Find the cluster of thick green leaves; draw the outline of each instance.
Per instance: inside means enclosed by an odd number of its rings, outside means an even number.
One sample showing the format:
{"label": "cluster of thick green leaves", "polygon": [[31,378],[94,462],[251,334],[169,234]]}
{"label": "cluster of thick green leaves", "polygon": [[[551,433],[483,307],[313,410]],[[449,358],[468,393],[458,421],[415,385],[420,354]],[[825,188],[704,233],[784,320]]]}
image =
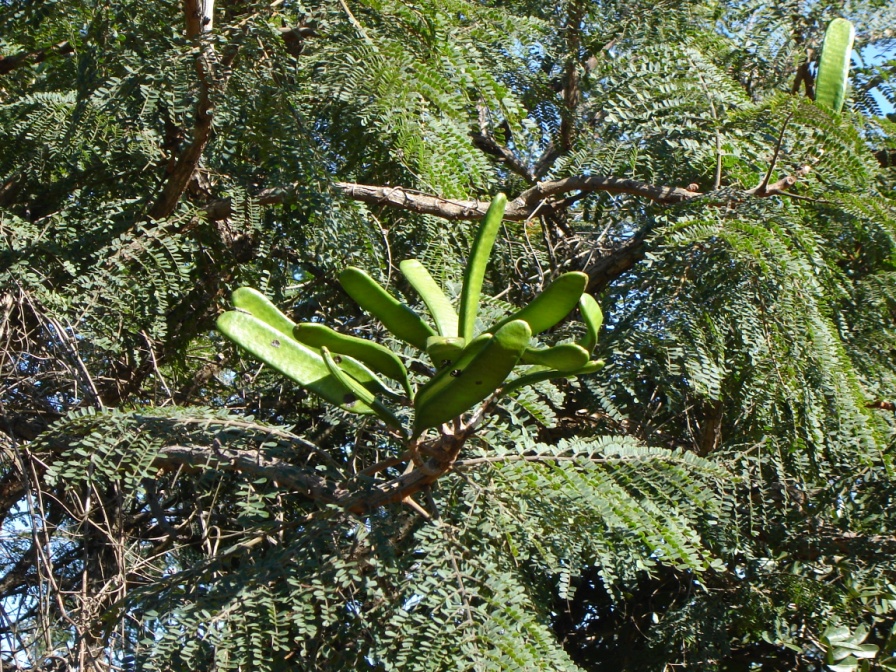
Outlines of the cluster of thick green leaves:
{"label": "cluster of thick green leaves", "polygon": [[[384,402],[412,400],[415,412],[411,436],[419,437],[425,430],[457,418],[491,395],[503,396],[528,385],[554,378],[594,373],[604,366],[602,360],[590,360],[603,318],[596,300],[584,292],[589,276],[576,271],[561,275],[528,305],[475,335],[475,326],[485,271],[507,203],[502,193],[492,203],[480,227],[465,270],[459,312],[421,263],[413,258],[401,263],[401,270],[426,305],[436,326],[435,331],[420,315],[396,299],[364,271],[350,266],[339,275],[344,290],[364,309],[379,319],[394,336],[426,352],[436,369],[433,377],[415,391],[403,362],[392,350],[368,340],[343,334],[315,322],[296,325],[260,293],[250,288],[237,289],[232,296],[236,310],[221,314],[217,324],[223,334],[257,358],[333,404],[353,413],[377,415],[388,427],[405,434],[401,421]],[[586,326],[586,334],[576,343],[566,343],[546,348],[530,348],[531,338],[562,321],[578,305]],[[399,384],[401,391],[390,388],[381,375]],[[527,367],[516,376],[508,380],[518,365]]]}

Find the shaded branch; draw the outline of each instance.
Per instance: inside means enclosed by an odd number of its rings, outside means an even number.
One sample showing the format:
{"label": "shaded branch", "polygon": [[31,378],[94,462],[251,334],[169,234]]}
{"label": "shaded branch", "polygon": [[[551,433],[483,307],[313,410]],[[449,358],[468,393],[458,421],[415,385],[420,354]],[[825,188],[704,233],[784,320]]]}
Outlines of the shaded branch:
{"label": "shaded branch", "polygon": [[536,179],[543,177],[550,169],[562,152],[555,146],[553,142],[550,142],[534,165],[533,171]]}
{"label": "shaded branch", "polygon": [[[539,182],[509,202],[503,219],[510,221],[525,221],[535,215],[560,210],[590,193],[599,192],[637,196],[662,205],[670,205],[684,202],[705,195],[695,189],[646,183],[634,179],[595,175],[579,175],[551,181]],[[342,182],[335,182],[330,186],[352,200],[434,216],[451,221],[469,221],[482,219],[490,204],[490,200],[468,199],[448,199],[407,188]],[[746,196],[765,197],[777,195],[793,196],[785,190],[809,172],[809,168],[804,166],[794,175],[787,176],[761,189],[757,187],[743,192]],[[296,195],[298,184],[266,189],[254,196],[254,200],[263,205],[287,203]],[[214,221],[225,219],[233,215],[233,205],[230,198],[210,202],[204,209],[207,217]],[[572,192],[582,192],[559,202],[551,199]]]}
{"label": "shaded branch", "polygon": [[183,5],[185,17],[186,31],[188,39],[193,39],[199,36],[203,33],[210,32],[213,27],[213,20],[214,0],[183,0]]}
{"label": "shaded branch", "polygon": [[22,66],[35,64],[43,62],[48,56],[57,54],[62,55],[67,55],[74,52],[74,48],[69,41],[64,41],[43,49],[31,52],[23,52],[10,56],[5,57],[0,54],[0,75],[4,75],[9,73]]}
{"label": "shaded branch", "polygon": [[577,116],[577,109],[581,98],[579,83],[579,55],[581,36],[581,24],[584,12],[582,2],[571,3],[564,28],[567,48],[567,60],[564,70],[563,103],[559,136],[559,148],[563,154],[569,153],[573,145],[575,136],[575,120]]}
{"label": "shaded branch", "polygon": [[[336,505],[355,515],[363,515],[389,504],[403,502],[451,471],[464,443],[475,431],[476,421],[472,420],[468,425],[456,431],[413,444],[408,452],[380,467],[384,469],[410,461],[410,467],[401,476],[385,480],[373,480],[369,470],[346,480],[323,477],[313,468],[304,468],[260,451],[230,448],[216,443],[209,445],[168,445],[161,448],[151,462],[152,469],[169,472],[196,473],[207,470],[229,473],[238,473],[250,478],[265,478],[281,487],[322,505]],[[40,468],[41,476],[54,456],[70,450],[74,436],[59,435],[47,437],[42,443],[46,451],[40,455],[28,455],[29,460]],[[7,476],[10,502],[24,495],[25,482],[17,476]],[[294,440],[304,447],[325,456],[319,448],[287,431],[265,427],[266,432]],[[256,427],[252,423],[228,420],[221,423],[242,427]],[[162,528],[166,517],[159,511],[153,511]]]}
{"label": "shaded branch", "polygon": [[284,461],[268,457],[256,451],[229,449],[224,447],[210,448],[206,447],[173,445],[165,447],[153,461],[153,466],[159,469],[175,471],[179,469],[189,472],[195,472],[204,469],[212,469],[224,472],[238,472],[257,477],[263,477],[270,480],[321,503],[337,503],[339,496],[346,494],[331,481],[290,464]]}
{"label": "shaded branch", "polygon": [[645,258],[647,248],[646,239],[650,229],[646,229],[640,232],[621,247],[589,264],[583,271],[589,276],[589,280],[586,291],[592,294],[598,294],[614,280],[632,268],[636,264]]}
{"label": "shaded branch", "polygon": [[491,134],[474,132],[470,134],[474,146],[488,155],[498,159],[502,162],[512,171],[523,178],[530,183],[536,181],[536,174],[530,169],[509,149],[499,144]]}
{"label": "shaded branch", "polygon": [[874,152],[874,155],[880,166],[885,168],[892,167],[896,167],[896,149],[883,149]]}
{"label": "shaded branch", "polygon": [[[659,203],[668,204],[682,202],[701,195],[681,188],[658,186],[623,178],[595,176],[575,176],[559,180],[538,183],[509,202],[505,214],[505,219],[511,221],[522,221],[531,218],[537,210],[542,213],[552,208],[549,199],[574,191],[597,192],[637,195]],[[445,199],[398,187],[385,187],[338,182],[332,185],[351,199],[377,205],[386,205],[423,214],[428,214],[451,220],[471,220],[482,219],[491,201],[451,199]]]}
{"label": "shaded branch", "polygon": [[801,87],[805,86],[805,94],[810,100],[815,100],[815,82],[814,77],[811,72],[810,65],[812,60],[811,49],[810,54],[800,65],[797,70],[791,90],[792,95],[799,93]]}
{"label": "shaded branch", "polygon": [[717,450],[721,444],[722,438],[721,432],[724,409],[723,403],[719,400],[709,400],[704,403],[703,423],[702,432],[699,438],[699,444],[697,447],[697,454],[702,457],[707,457]]}

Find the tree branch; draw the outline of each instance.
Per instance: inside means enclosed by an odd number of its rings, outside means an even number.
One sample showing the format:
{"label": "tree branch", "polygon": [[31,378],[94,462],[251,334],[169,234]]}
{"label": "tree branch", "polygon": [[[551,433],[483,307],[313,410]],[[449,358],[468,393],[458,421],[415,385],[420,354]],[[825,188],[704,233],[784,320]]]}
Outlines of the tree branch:
{"label": "tree branch", "polygon": [[806,59],[800,65],[797,70],[791,90],[791,95],[796,95],[803,85],[805,88],[805,95],[809,98],[815,100],[815,86],[814,77],[811,72],[810,68],[810,64],[813,58],[813,50],[812,49]]}
{"label": "tree branch", "polygon": [[589,280],[586,291],[592,294],[598,294],[615,279],[632,268],[635,264],[644,259],[646,252],[646,238],[650,229],[646,229],[640,232],[621,247],[598,259],[592,264],[588,265],[583,271],[589,276]]}
{"label": "tree branch", "polygon": [[0,75],[5,75],[20,67],[43,62],[49,56],[54,54],[67,55],[74,52],[74,48],[69,41],[64,41],[43,49],[31,52],[23,52],[10,56],[5,57],[0,54]]}
{"label": "tree branch", "polygon": [[522,177],[528,182],[532,183],[536,180],[535,173],[530,169],[509,149],[499,144],[492,135],[485,133],[476,133],[474,132],[469,135],[472,139],[473,145],[488,155],[496,158],[502,162],[513,172]]}
{"label": "tree branch", "polygon": [[[584,175],[565,178],[560,180],[538,183],[509,202],[505,214],[505,219],[511,221],[523,221],[533,216],[536,210],[544,212],[545,207],[551,208],[550,198],[574,191],[615,193],[640,196],[659,203],[668,204],[683,202],[702,194],[677,187],[658,186],[623,178]],[[424,214],[434,215],[449,220],[474,220],[483,218],[489,206],[490,201],[446,199],[399,187],[385,187],[338,182],[332,185],[350,199],[376,205],[385,205]]]}
{"label": "tree branch", "polygon": [[880,166],[885,168],[892,167],[896,167],[896,149],[882,149],[874,152],[874,155]]}
{"label": "tree branch", "polygon": [[153,461],[153,466],[160,469],[171,471],[180,469],[189,472],[196,472],[206,468],[226,472],[238,472],[257,477],[263,477],[319,502],[329,504],[336,503],[346,493],[331,481],[281,460],[268,457],[257,451],[229,449],[225,447],[209,447],[173,445],[165,447]]}
{"label": "tree branch", "polygon": [[571,3],[564,28],[567,47],[567,60],[564,71],[563,104],[559,137],[559,148],[564,155],[572,149],[575,137],[575,122],[577,110],[580,100],[579,75],[579,65],[581,33],[581,26],[584,10],[581,2]]}
{"label": "tree branch", "polygon": [[[160,194],[147,214],[152,219],[163,219],[172,213],[191,180],[211,135],[214,111],[211,99],[211,91],[214,85],[215,74],[217,70],[225,70],[235,57],[238,50],[232,48],[229,54],[218,65],[216,54],[210,45],[204,45],[196,59],[196,68],[199,85],[199,98],[196,109],[196,116],[191,143],[179,158],[170,173]],[[210,31],[213,25],[213,0],[185,0],[184,7],[187,36],[192,39],[198,39],[204,34]]]}

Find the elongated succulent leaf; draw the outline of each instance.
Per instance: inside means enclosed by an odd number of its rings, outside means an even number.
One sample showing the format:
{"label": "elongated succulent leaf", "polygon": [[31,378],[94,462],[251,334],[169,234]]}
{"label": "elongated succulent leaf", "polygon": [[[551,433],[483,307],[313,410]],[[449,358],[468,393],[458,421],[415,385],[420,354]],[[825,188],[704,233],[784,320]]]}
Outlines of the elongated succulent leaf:
{"label": "elongated succulent leaf", "polygon": [[534,367],[521,376],[507,382],[501,389],[501,396],[509,395],[515,391],[527,386],[538,383],[559,378],[571,378],[594,373],[602,369],[605,365],[604,360],[592,360],[579,370],[572,372],[560,372],[553,368],[541,367]]}
{"label": "elongated succulent leaf", "polygon": [[409,343],[421,350],[425,350],[427,338],[436,334],[422,319],[419,315],[406,305],[399,301],[373,279],[367,272],[355,267],[349,267],[340,274],[339,279],[344,289],[359,306],[378,319],[396,337]]}
{"label": "elongated succulent leaf", "polygon": [[533,299],[527,306],[490,327],[488,331],[495,333],[503,326],[514,320],[522,320],[528,323],[534,336],[552,327],[564,319],[577,304],[584,291],[588,281],[588,276],[580,272],[569,272],[560,276],[540,294]]}
{"label": "elongated succulent leaf", "polygon": [[571,343],[567,343],[548,348],[540,349],[526,348],[521,359],[521,364],[546,366],[561,372],[572,372],[577,371],[587,364],[589,357],[589,352],[581,346]]}
{"label": "elongated succulent leaf", "polygon": [[507,198],[502,192],[494,197],[478,231],[465,269],[464,282],[460,301],[458,331],[457,335],[469,342],[473,339],[473,334],[478,311],[483,281],[488,263],[503,217],[507,202]]}
{"label": "elongated succulent leaf", "polygon": [[283,313],[264,295],[256,289],[249,287],[243,287],[232,292],[231,297],[234,307],[240,310],[244,310],[263,322],[283,333],[291,337],[295,323]]}
{"label": "elongated succulent leaf", "polygon": [[399,268],[423,300],[433,318],[438,332],[442,337],[458,337],[458,316],[451,302],[420,261],[413,259],[409,259],[401,262]]}
{"label": "elongated succulent leaf", "polygon": [[340,333],[322,324],[314,323],[303,323],[295,326],[292,332],[296,340],[315,348],[327,347],[331,352],[351,356],[362,362],[374,371],[400,383],[408,396],[413,396],[406,368],[398,356],[385,346],[368,340]]}
{"label": "elongated succulent leaf", "polygon": [[589,294],[583,293],[579,300],[579,308],[583,318],[586,328],[586,333],[579,343],[590,354],[596,346],[600,329],[603,321],[603,314],[597,301]]}
{"label": "elongated succulent leaf", "polygon": [[340,367],[341,361],[337,362],[327,348],[323,347],[321,352],[324,363],[332,376],[357,397],[359,401],[370,407],[374,413],[390,427],[403,431],[400,420],[376,398],[374,394]]}

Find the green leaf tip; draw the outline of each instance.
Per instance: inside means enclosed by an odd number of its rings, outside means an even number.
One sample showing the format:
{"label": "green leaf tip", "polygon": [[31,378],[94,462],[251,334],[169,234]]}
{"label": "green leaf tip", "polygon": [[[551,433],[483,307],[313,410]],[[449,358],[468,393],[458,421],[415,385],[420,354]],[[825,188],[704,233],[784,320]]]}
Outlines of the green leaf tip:
{"label": "green leaf tip", "polygon": [[562,320],[576,307],[587,285],[589,277],[584,273],[578,272],[569,272],[561,275],[540,294],[533,299],[528,305],[489,328],[494,333],[504,325],[514,320],[522,320],[528,323],[534,336],[554,326]]}
{"label": "green leaf tip", "polygon": [[398,356],[385,346],[375,342],[337,332],[323,324],[315,323],[302,323],[294,327],[293,334],[296,340],[314,348],[327,347],[331,352],[354,357],[374,371],[400,383],[409,398],[412,392],[406,368]]}
{"label": "green leaf tip", "polygon": [[451,302],[420,261],[416,259],[408,259],[400,262],[400,268],[403,274],[422,299],[433,318],[440,335],[444,337],[456,337],[458,333],[458,316]]}
{"label": "green leaf tip", "polygon": [[231,298],[235,308],[246,311],[258,319],[281,332],[291,337],[294,323],[283,313],[262,293],[252,287],[242,287],[232,292]]}

